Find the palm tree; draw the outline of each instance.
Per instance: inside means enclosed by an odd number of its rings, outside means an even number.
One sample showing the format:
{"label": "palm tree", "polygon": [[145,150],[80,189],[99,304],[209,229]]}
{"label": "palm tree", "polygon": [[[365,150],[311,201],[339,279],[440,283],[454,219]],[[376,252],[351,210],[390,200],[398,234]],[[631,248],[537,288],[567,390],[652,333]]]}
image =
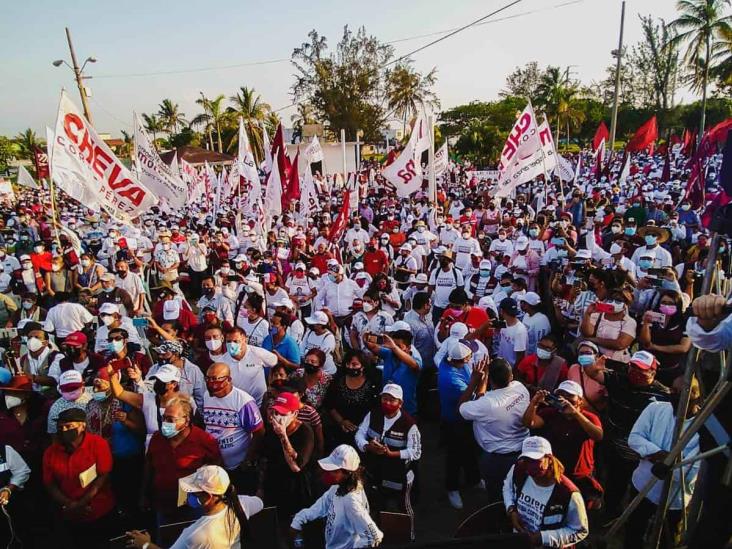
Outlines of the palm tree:
{"label": "palm tree", "polygon": [[178,104],[169,99],[164,99],[159,106],[158,116],[165,129],[169,134],[178,133],[179,126],[182,126],[187,124],[183,113],[180,112],[180,108]]}
{"label": "palm tree", "polygon": [[[237,93],[229,98],[233,105],[226,110],[236,116],[234,118],[242,117],[245,129],[249,137],[255,159],[259,163],[263,157],[263,150],[262,131],[261,124],[271,110],[270,105],[261,100],[260,94],[256,93],[254,88],[249,88],[243,85]],[[233,150],[233,147],[238,145],[238,133],[237,131],[228,146],[228,150]]]}
{"label": "palm tree", "polygon": [[560,114],[559,116],[562,99],[566,94],[567,81],[567,77],[559,67],[549,66],[542,76],[536,91],[537,95],[536,100],[538,105],[548,116],[550,120],[554,120],[556,124],[556,134],[559,135]]}
{"label": "palm tree", "polygon": [[123,137],[124,144],[120,148],[120,156],[127,157],[131,157],[132,150],[133,146],[133,135],[124,130],[121,130]]}
{"label": "palm tree", "polygon": [[144,122],[144,129],[153,135],[153,142],[157,149],[157,133],[165,131],[165,129],[161,119],[155,114],[150,115],[142,113],[142,117]]}
{"label": "palm tree", "polygon": [[435,108],[439,108],[439,101],[431,88],[436,82],[436,68],[432,69],[428,74],[423,76],[411,67],[411,61],[407,60],[386,73],[386,94],[388,108],[403,120],[403,132],[406,133],[407,120],[416,113],[421,104]]}
{"label": "palm tree", "polygon": [[19,154],[20,158],[27,159],[32,159],[36,148],[41,145],[36,134],[32,129],[29,128],[18,134],[15,139],[16,144],[19,146]]}
{"label": "palm tree", "polygon": [[711,59],[715,65],[710,68],[710,73],[716,78],[721,86],[732,86],[732,30],[725,30],[721,35],[721,40],[716,43],[716,47]]}
{"label": "palm tree", "polygon": [[723,14],[724,8],[730,6],[730,0],[679,0],[676,5],[680,15],[668,27],[679,34],[671,40],[672,44],[688,43],[684,57],[684,61],[691,72],[691,82],[697,84],[702,94],[702,104],[700,126],[698,134],[700,140],[704,131],[706,118],[707,89],[712,61],[716,43],[722,39],[724,34],[732,30],[732,16]]}
{"label": "palm tree", "polygon": [[211,149],[213,149],[213,144],[212,133],[215,131],[217,135],[218,147],[218,152],[223,153],[223,149],[221,131],[227,120],[227,114],[223,108],[223,103],[226,97],[222,94],[212,99],[208,99],[201,92],[201,98],[195,101],[202,107],[204,112],[198,115],[191,120],[191,125],[200,125],[204,126],[209,138]]}
{"label": "palm tree", "polygon": [[281,122],[280,116],[274,111],[270,111],[266,116],[264,122],[264,126],[267,130],[270,136],[272,136]]}
{"label": "palm tree", "polygon": [[586,118],[585,112],[582,107],[578,102],[579,89],[574,86],[565,86],[560,95],[557,112],[557,148],[559,145],[559,128],[563,126],[566,130],[567,147],[569,145],[570,129],[575,129],[579,128]]}

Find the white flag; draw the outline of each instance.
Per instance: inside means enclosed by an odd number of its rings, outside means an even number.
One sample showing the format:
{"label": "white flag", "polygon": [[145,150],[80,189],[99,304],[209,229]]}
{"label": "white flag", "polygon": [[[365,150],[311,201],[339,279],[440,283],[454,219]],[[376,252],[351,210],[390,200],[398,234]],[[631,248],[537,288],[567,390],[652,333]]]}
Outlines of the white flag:
{"label": "white flag", "polygon": [[299,214],[300,222],[305,225],[309,217],[320,208],[318,202],[318,198],[312,173],[309,162],[308,162],[301,185],[301,194],[299,206]]}
{"label": "white flag", "polygon": [[575,177],[575,173],[574,168],[571,162],[562,156],[557,153],[557,166],[555,171],[562,181],[568,182],[573,181]]}
{"label": "white flag", "polygon": [[[242,183],[252,185],[256,182],[259,186],[259,176],[250,142],[244,126],[243,120],[240,116],[239,123],[239,145],[237,161],[239,177],[245,180],[240,182],[240,186]],[[266,130],[263,132],[266,134]]]}
{"label": "white flag", "polygon": [[435,177],[441,176],[447,169],[449,160],[448,155],[448,146],[447,141],[435,152],[434,160]]}
{"label": "white flag", "polygon": [[167,204],[171,209],[176,210],[182,208],[186,203],[186,185],[160,157],[153,143],[145,131],[142,120],[135,113],[134,118],[135,125],[134,130],[134,157],[140,182],[152,191],[156,196]]}
{"label": "white flag", "polygon": [[174,155],[171,161],[170,166],[172,173],[178,178],[182,180],[182,176],[179,165],[177,154],[177,150],[175,150]]}
{"label": "white flag", "polygon": [[261,126],[262,130],[263,148],[264,154],[263,169],[267,174],[272,170],[273,162],[270,143],[268,133],[265,125],[262,122]]}
{"label": "white flag", "polygon": [[267,177],[266,194],[264,201],[265,223],[266,232],[270,230],[272,221],[275,215],[279,216],[282,212],[281,204],[282,188],[282,183],[280,178],[279,169],[272,169]]}
{"label": "white flag", "polygon": [[53,179],[60,188],[87,207],[93,209],[102,208],[119,221],[127,222],[148,210],[158,202],[156,196],[133,175],[115,155],[83,117],[66,93],[62,92],[56,125],[51,157],[51,171]]}
{"label": "white flag", "polygon": [[625,161],[623,165],[617,181],[617,186],[622,189],[623,188],[630,173],[630,154],[626,152],[625,155]]}
{"label": "white flag", "polygon": [[17,184],[36,190],[40,189],[30,174],[27,170],[23,165],[19,165],[18,169],[18,173]]}
{"label": "white flag", "polygon": [[346,186],[348,192],[349,200],[349,214],[352,213],[358,209],[359,195],[359,189],[358,174],[350,173]]}
{"label": "white flag", "polygon": [[422,111],[414,124],[409,141],[397,159],[383,170],[383,175],[396,189],[397,197],[406,197],[422,189],[423,175],[421,160],[422,153],[429,147],[428,127],[426,117]]}
{"label": "white flag", "polygon": [[313,136],[311,141],[305,150],[305,157],[308,161],[312,163],[319,162],[323,161],[324,156],[322,148],[320,144],[317,136]]}

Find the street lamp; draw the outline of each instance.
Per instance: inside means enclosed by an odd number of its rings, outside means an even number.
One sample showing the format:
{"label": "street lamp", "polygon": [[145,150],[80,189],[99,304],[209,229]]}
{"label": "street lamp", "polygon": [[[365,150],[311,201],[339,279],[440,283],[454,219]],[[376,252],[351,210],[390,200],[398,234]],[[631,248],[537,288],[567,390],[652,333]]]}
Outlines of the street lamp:
{"label": "street lamp", "polygon": [[84,76],[83,71],[88,63],[96,63],[97,59],[92,56],[88,57],[80,68],[78,64],[73,46],[69,29],[65,28],[72,62],[71,66],[63,59],[56,60],[51,63],[55,67],[59,67],[64,64],[73,71],[78,87],[85,116],[88,122],[93,125],[92,119],[87,100],[88,96],[85,88],[83,84],[83,79],[88,79],[92,77]]}

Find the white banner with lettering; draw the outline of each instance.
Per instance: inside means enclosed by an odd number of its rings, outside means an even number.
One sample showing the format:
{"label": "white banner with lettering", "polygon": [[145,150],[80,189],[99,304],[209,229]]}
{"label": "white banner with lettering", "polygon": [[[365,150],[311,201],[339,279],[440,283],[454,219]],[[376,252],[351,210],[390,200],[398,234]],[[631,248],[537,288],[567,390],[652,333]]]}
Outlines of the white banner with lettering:
{"label": "white banner with lettering", "polygon": [[139,116],[135,113],[134,118],[135,125],[134,130],[134,155],[137,172],[140,182],[148,188],[163,202],[172,210],[181,209],[186,203],[187,187],[181,178],[176,176],[172,169],[160,157],[152,141],[144,129],[143,123]]}
{"label": "white banner with lettering", "polygon": [[397,196],[406,197],[422,189],[423,173],[421,165],[421,155],[429,146],[428,126],[426,117],[422,111],[414,124],[409,141],[396,160],[383,170],[383,176],[395,187]]}
{"label": "white banner with lettering", "polygon": [[115,218],[123,222],[127,222],[143,213],[158,202],[156,196],[134,176],[115,155],[83,117],[81,113],[69,98],[66,93],[62,92],[54,136],[51,158],[51,171],[53,179],[59,187],[88,208],[97,210],[102,208]]}

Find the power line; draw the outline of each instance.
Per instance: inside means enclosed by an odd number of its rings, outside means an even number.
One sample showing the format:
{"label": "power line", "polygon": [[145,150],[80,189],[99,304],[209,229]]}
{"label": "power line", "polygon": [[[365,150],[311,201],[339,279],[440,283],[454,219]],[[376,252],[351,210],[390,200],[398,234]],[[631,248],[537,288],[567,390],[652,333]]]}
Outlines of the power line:
{"label": "power line", "polygon": [[227,65],[189,69],[184,69],[164,71],[158,71],[142,73],[112,74],[94,76],[95,79],[104,78],[139,77],[180,74],[203,72],[221,70],[225,70],[250,66],[254,66],[271,64],[285,62],[290,62],[289,58],[249,62]]}

